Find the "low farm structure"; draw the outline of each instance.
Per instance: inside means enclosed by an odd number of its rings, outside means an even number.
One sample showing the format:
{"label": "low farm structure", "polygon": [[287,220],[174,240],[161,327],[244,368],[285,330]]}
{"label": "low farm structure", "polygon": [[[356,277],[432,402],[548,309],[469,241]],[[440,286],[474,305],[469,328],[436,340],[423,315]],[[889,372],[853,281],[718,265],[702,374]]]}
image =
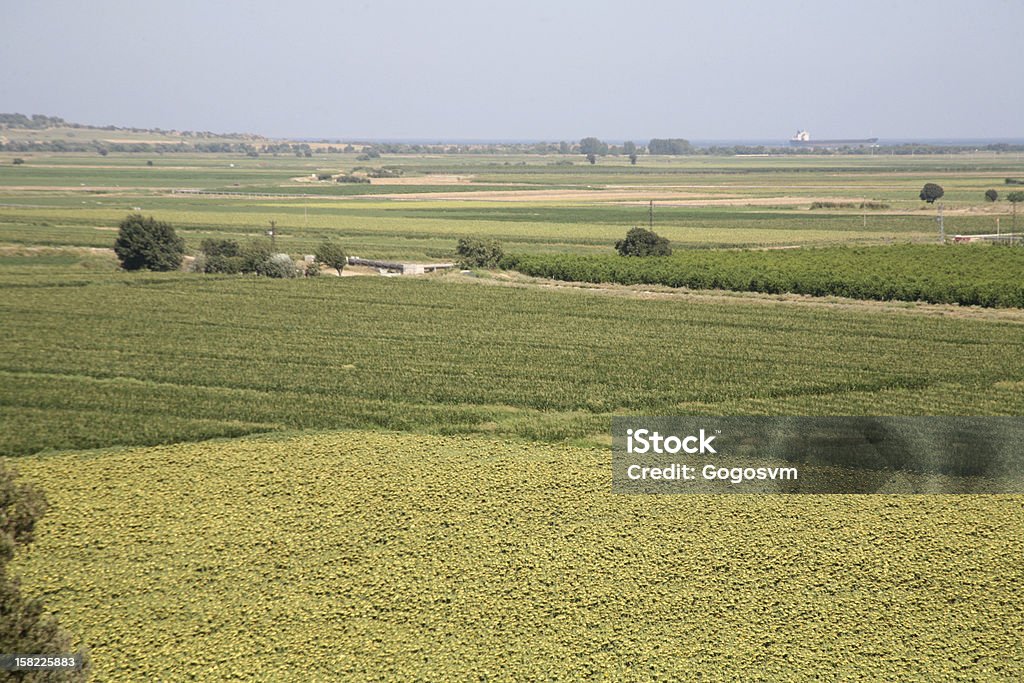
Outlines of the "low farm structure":
{"label": "low farm structure", "polygon": [[431,273],[440,270],[445,270],[453,268],[455,264],[450,262],[434,263],[407,263],[363,258],[352,256],[348,258],[348,265],[357,265],[377,268],[383,274],[416,275]]}
{"label": "low farm structure", "polygon": [[1011,244],[1018,243],[1024,238],[1024,234],[1020,233],[1003,233],[999,234],[988,234],[956,235],[952,238],[954,243],[991,242],[1007,242]]}

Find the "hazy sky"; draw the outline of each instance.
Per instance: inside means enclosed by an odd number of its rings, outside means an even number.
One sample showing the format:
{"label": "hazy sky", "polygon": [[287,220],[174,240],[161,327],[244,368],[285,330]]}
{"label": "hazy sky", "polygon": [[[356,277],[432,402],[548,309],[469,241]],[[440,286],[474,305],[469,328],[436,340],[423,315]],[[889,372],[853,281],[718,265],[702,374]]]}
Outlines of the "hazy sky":
{"label": "hazy sky", "polygon": [[1024,0],[652,1],[345,0],[288,2],[0,0],[0,111],[49,114],[84,123],[310,137],[575,140],[590,135],[612,139],[661,137],[783,139],[804,127],[815,137],[1024,137],[1024,91],[1019,74],[1024,36]]}

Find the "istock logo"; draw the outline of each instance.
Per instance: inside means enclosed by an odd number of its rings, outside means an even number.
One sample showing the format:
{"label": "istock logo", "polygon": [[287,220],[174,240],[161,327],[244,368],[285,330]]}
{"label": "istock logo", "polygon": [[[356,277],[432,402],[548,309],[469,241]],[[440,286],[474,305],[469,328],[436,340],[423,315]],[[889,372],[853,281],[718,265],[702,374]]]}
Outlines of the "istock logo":
{"label": "istock logo", "polygon": [[657,431],[652,432],[647,429],[628,429],[626,433],[627,437],[627,452],[631,454],[644,454],[648,453],[665,454],[677,454],[681,451],[690,454],[716,454],[717,452],[711,444],[717,435],[706,435],[705,429],[700,429],[698,435],[691,435],[681,438],[674,435],[663,436]]}

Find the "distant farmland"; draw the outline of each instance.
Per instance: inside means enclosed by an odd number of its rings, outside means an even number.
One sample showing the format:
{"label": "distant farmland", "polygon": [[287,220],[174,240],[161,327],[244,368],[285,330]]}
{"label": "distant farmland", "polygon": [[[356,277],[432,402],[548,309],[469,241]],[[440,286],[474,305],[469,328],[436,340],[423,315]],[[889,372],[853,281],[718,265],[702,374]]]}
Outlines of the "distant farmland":
{"label": "distant farmland", "polygon": [[[593,168],[580,158],[555,155],[387,155],[367,163],[353,154],[317,154],[311,158],[268,155],[253,159],[243,155],[33,154],[17,167],[10,163],[14,155],[0,152],[0,244],[104,246],[111,240],[95,227],[111,227],[135,207],[177,226],[194,250],[205,236],[260,237],[275,220],[283,250],[307,253],[327,234],[344,240],[353,252],[369,257],[420,259],[448,257],[458,236],[488,236],[501,240],[508,250],[525,253],[602,253],[630,227],[649,223],[648,200],[655,200],[654,227],[680,247],[866,244],[935,240],[935,210],[916,199],[923,182],[936,181],[945,187],[947,233],[995,232],[998,217],[1006,229],[1011,217],[1007,202],[985,203],[984,191],[1002,185],[1005,177],[1024,174],[1015,155],[983,154],[936,158],[904,157],[744,158],[698,157],[645,157],[633,168],[624,157],[604,157]],[[353,184],[310,180],[312,174],[340,175],[386,167],[401,173],[400,184],[385,179]],[[872,202],[888,209],[810,209],[814,201],[839,205]],[[173,194],[175,188],[240,193],[237,197]],[[247,198],[244,193],[270,193],[289,197]]]}

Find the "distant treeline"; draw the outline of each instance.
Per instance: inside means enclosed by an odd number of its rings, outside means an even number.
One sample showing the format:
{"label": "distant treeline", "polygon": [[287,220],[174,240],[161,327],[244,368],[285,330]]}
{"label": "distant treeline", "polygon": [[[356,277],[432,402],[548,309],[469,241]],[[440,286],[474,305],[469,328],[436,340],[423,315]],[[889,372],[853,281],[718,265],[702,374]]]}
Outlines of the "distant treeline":
{"label": "distant treeline", "polygon": [[51,117],[34,113],[31,117],[17,113],[0,113],[0,126],[13,128],[36,129],[36,130],[57,127],[82,127],[76,124],[71,124],[59,117]]}
{"label": "distant treeline", "polygon": [[956,145],[907,144],[878,147],[800,148],[781,146],[695,146],[683,138],[651,139],[646,147],[627,140],[622,145],[610,144],[593,137],[574,142],[442,143],[430,144],[412,143],[360,142],[331,144],[330,140],[319,140],[315,148],[305,142],[273,142],[262,136],[236,133],[225,134],[145,128],[85,125],[66,121],[62,118],[38,114],[0,113],[0,128],[39,130],[58,128],[111,131],[176,136],[187,139],[178,141],[127,142],[113,143],[101,140],[11,140],[0,138],[0,151],[26,153],[37,152],[158,153],[234,153],[256,156],[263,154],[292,154],[309,157],[316,153],[360,153],[376,159],[381,154],[554,154],[634,157],[638,154],[715,156],[787,154],[816,155],[846,154],[859,155],[883,154],[904,155],[946,154],[978,151],[1023,152],[1024,145],[997,143],[980,146]]}

